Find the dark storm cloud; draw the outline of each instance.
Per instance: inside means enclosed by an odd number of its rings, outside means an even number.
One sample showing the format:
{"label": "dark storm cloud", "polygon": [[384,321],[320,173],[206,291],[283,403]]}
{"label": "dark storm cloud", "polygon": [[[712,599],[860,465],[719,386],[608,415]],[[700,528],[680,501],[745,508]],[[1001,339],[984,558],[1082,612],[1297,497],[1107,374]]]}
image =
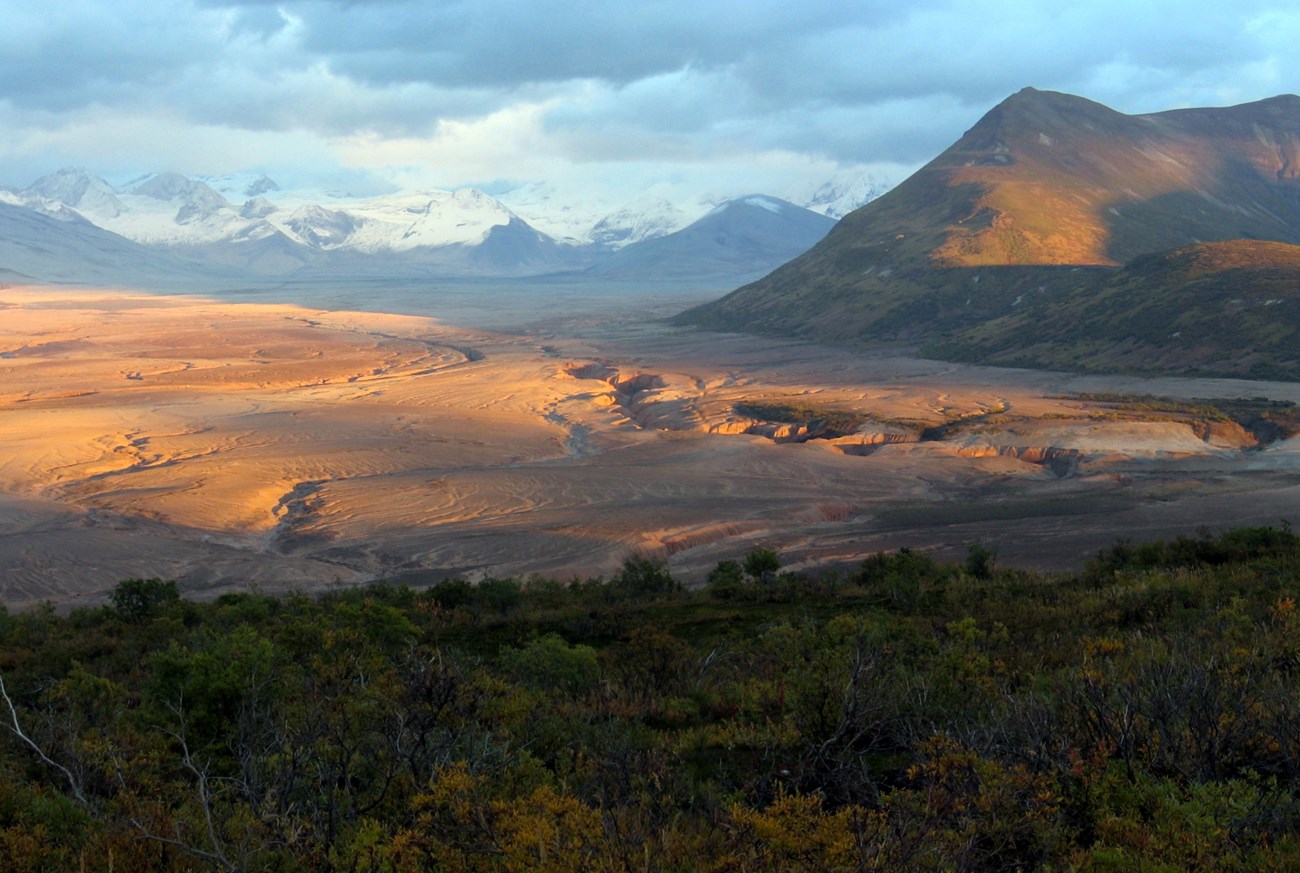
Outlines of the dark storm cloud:
{"label": "dark storm cloud", "polygon": [[296,131],[327,138],[354,134],[384,138],[435,136],[444,121],[469,122],[525,105],[542,106],[540,127],[574,160],[710,159],[752,149],[786,150],[850,162],[920,163],[948,144],[992,105],[1024,86],[1071,91],[1129,112],[1246,101],[1300,89],[1293,48],[1300,36],[1300,13],[1279,0],[1094,2],[955,0],[752,0],[574,0],[565,4],[522,0],[267,0],[72,0],[43,6],[0,0],[0,106],[20,121],[49,125],[82,111],[168,113],[178,120],[257,133]]}
{"label": "dark storm cloud", "polygon": [[59,110],[95,103],[107,103],[158,86],[176,73],[211,60],[215,53],[205,23],[167,15],[145,15],[147,4],[125,2],[119,6],[71,1],[57,4],[6,3],[0,6],[5,25],[0,29],[0,98],[20,107]]}
{"label": "dark storm cloud", "polygon": [[513,86],[523,82],[599,79],[617,85],[690,66],[706,69],[740,63],[756,53],[781,53],[799,34],[832,30],[847,20],[886,22],[903,14],[894,2],[827,2],[807,4],[763,1],[739,4],[729,0],[614,2],[603,0],[573,0],[564,4],[539,3],[534,0],[493,0],[489,2],[348,4],[312,3],[292,6],[306,24],[305,47],[333,58],[338,68],[371,82],[431,80],[446,84]]}

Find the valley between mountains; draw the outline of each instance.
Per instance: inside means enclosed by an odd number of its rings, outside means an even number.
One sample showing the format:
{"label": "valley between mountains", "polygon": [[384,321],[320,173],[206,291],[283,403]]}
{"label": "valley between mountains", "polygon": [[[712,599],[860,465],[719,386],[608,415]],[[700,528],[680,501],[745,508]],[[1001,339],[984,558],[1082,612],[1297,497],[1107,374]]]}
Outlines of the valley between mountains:
{"label": "valley between mountains", "polygon": [[630,553],[662,558],[686,581],[700,580],[719,561],[760,545],[779,549],[788,567],[850,565],[875,550],[914,545],[959,558],[971,541],[994,543],[1003,562],[1040,567],[1070,566],[1120,535],[1145,538],[1208,527],[1280,522],[1300,499],[1300,444],[1292,418],[1300,384],[1065,374],[927,362],[900,348],[860,349],[694,331],[662,322],[681,302],[609,304],[584,320],[474,316],[472,306],[450,323],[426,317],[106,290],[0,288],[0,564],[6,568],[0,601],[96,602],[123,577],[158,575],[197,597],[250,586],[270,591],[323,588],[381,578],[418,584],[459,577],[611,574]]}
{"label": "valley between mountains", "polygon": [[[656,201],[556,223],[548,237],[483,192],[463,191],[298,203],[265,179],[222,189],[247,198],[242,208],[205,182],[163,173],[117,188],[82,170],[60,171],[0,197],[0,332],[0,603],[95,602],[124,577],[175,578],[187,594],[329,588],[380,579],[426,586],[450,578],[611,576],[630,555],[661,559],[687,584],[756,547],[777,549],[790,569],[847,567],[880,550],[914,546],[951,559],[982,542],[1009,565],[1069,568],[1122,536],[1142,541],[1196,530],[1293,521],[1300,498],[1300,100],[1291,94],[1240,106],[1126,115],[1079,97],[1029,88],[1008,97],[936,158],[887,193],[858,184],[795,204],[765,195],[734,196],[695,218]],[[547,215],[545,192],[523,191],[515,206]],[[835,222],[844,203],[867,202]]]}

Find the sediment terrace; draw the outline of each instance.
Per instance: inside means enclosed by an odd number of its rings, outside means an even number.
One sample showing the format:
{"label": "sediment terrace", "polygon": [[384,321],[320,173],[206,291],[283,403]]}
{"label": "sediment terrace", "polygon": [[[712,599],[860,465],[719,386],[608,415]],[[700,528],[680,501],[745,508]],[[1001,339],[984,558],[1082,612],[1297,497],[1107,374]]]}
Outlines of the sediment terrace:
{"label": "sediment terrace", "polygon": [[873,549],[905,545],[959,552],[975,538],[992,542],[1004,560],[1050,566],[1071,563],[1116,536],[1185,532],[1201,524],[1277,523],[1300,503],[1300,446],[1283,431],[1254,431],[1197,407],[1125,405],[1098,391],[1194,398],[1238,396],[1300,401],[1300,385],[1174,380],[1133,380],[960,367],[882,352],[825,348],[648,326],[538,336],[458,328],[426,318],[125,293],[11,288],[0,292],[0,597],[6,604],[93,599],[128,576],[163,576],[200,595],[253,585],[270,591],[390,578],[422,584],[451,576],[609,574],[631,553],[665,557],[688,581],[756,545],[775,546],[794,564],[854,562]]}

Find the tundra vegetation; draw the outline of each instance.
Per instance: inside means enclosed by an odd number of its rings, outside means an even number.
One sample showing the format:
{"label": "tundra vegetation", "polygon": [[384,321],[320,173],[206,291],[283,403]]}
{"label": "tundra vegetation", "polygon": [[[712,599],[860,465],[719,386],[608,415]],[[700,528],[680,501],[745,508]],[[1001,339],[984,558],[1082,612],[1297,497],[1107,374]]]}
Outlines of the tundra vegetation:
{"label": "tundra vegetation", "polygon": [[964,565],[939,564],[919,550],[877,554],[847,572],[790,573],[771,549],[721,564],[701,591],[685,591],[657,560],[635,558],[613,579],[455,581],[420,590],[383,584],[315,596],[232,594],[204,603],[185,600],[167,580],[126,580],[103,607],[0,614],[0,854],[8,871],[362,871],[1155,870],[1300,869],[1300,584],[1300,538],[1286,527],[1246,529],[1147,544],[1115,543],[1073,574],[1044,575],[999,566],[992,550],[976,544]]}

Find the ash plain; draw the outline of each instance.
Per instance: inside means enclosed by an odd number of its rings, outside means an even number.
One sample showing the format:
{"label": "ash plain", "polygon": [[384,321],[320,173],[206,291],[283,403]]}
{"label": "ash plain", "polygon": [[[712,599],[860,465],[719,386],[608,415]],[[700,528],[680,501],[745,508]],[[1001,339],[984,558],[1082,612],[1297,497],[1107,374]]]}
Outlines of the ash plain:
{"label": "ash plain", "polygon": [[[1140,540],[1294,519],[1300,503],[1300,437],[1264,442],[1231,421],[1208,423],[1194,413],[1140,412],[1096,399],[1107,395],[1300,401],[1299,384],[1091,375],[968,366],[922,359],[903,347],[842,347],[673,327],[664,319],[720,292],[683,286],[598,288],[577,282],[403,282],[327,286],[280,284],[186,294],[34,285],[0,288],[0,601],[8,605],[97,603],[122,578],[174,578],[189,596],[208,597],[232,590],[318,590],[382,579],[422,585],[453,577],[610,575],[631,555],[665,558],[679,579],[699,584],[716,563],[759,546],[779,549],[786,567],[851,567],[871,552],[907,546],[959,560],[973,541],[993,547],[1000,565],[1069,569],[1119,537]],[[770,410],[825,412],[849,423],[830,430]]]}

